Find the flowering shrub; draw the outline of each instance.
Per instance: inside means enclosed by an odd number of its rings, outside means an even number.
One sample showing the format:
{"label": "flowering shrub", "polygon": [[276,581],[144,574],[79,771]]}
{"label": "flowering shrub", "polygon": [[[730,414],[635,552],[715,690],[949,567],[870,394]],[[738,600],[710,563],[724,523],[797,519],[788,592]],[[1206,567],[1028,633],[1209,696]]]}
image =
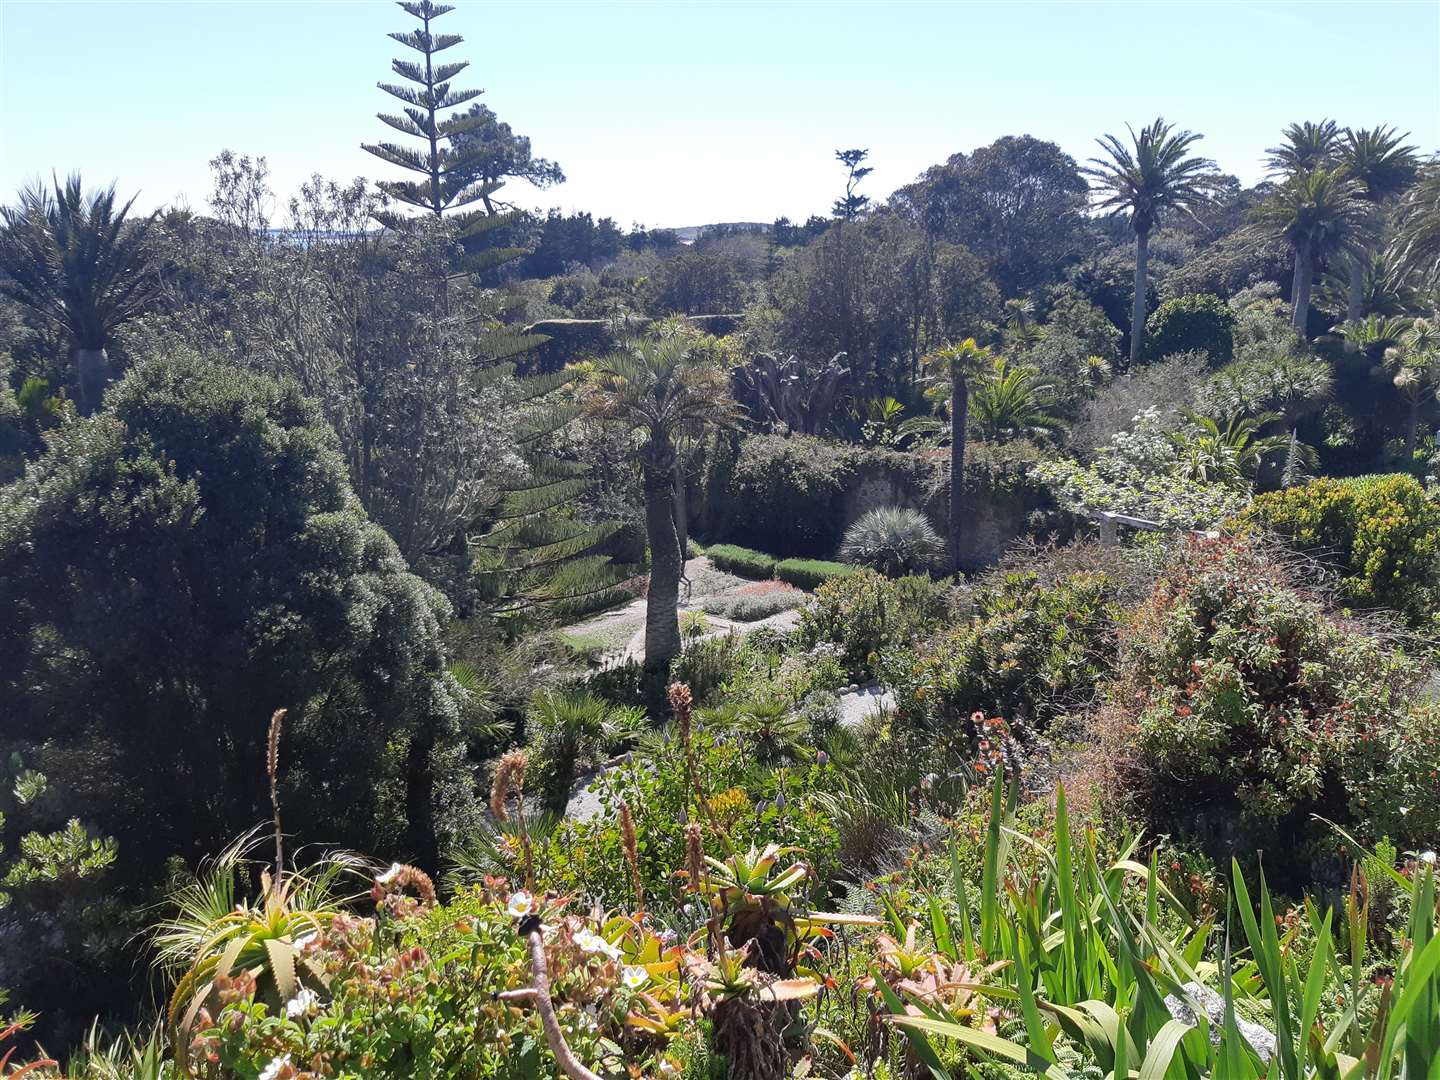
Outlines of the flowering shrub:
{"label": "flowering shrub", "polygon": [[1116,612],[1113,585],[1106,575],[1086,572],[1071,574],[1046,587],[1033,572],[1006,573],[977,592],[973,619],[930,642],[913,658],[897,656],[887,666],[887,680],[893,685],[901,714],[930,728],[957,728],[977,709],[1041,728],[1072,706],[1094,695],[1098,681],[1110,670]]}
{"label": "flowering shrub", "polygon": [[[509,897],[479,887],[463,891],[445,906],[414,905],[364,918],[343,914],[295,943],[312,982],[277,1009],[254,995],[254,981],[236,977],[222,993],[222,1007],[193,1043],[191,1057],[202,1074],[260,1077],[270,1080],[328,1076],[405,1077],[511,1077],[547,1075],[555,1067],[534,1010],[499,995],[532,985],[525,944],[516,923],[535,912],[540,902],[521,892]],[[552,997],[565,1039],[578,1058],[603,1075],[625,1075],[625,1062],[656,1064],[665,1049],[668,1031],[628,1020],[668,1012],[667,1004],[652,997],[676,963],[667,943],[635,921],[622,919],[600,925],[553,907],[544,913],[547,930],[545,948]]]}
{"label": "flowering shrub", "polygon": [[1321,478],[1297,487],[1258,496],[1243,521],[1273,531],[1296,548],[1334,560],[1342,573],[1341,584],[1348,601],[1358,606],[1386,605],[1402,612],[1415,624],[1433,623],[1440,611],[1440,504],[1413,478],[1403,473],[1343,479]]}
{"label": "flowering shrub", "polygon": [[1226,485],[1192,480],[1185,473],[1180,451],[1169,435],[1169,422],[1159,409],[1150,408],[1137,415],[1130,430],[1117,433],[1087,466],[1063,457],[1037,464],[1032,475],[1048,488],[1060,507],[1082,516],[1100,510],[1147,517],[1173,528],[1196,528],[1213,526],[1242,512],[1249,503],[1248,493]]}
{"label": "flowering shrub", "polygon": [[[1417,673],[1412,661],[1329,615],[1318,602],[1299,593],[1275,566],[1242,540],[1192,540],[1121,635],[1121,677],[1115,692],[1115,703],[1133,718],[1131,748],[1150,796],[1146,809],[1181,829],[1194,828],[1210,804],[1222,810],[1238,804],[1247,843],[1259,844],[1283,826],[1307,829],[1311,813],[1372,830],[1405,829],[1399,801],[1434,776],[1433,737],[1428,748],[1415,741],[1408,694]],[[1176,815],[1179,793],[1185,810]]]}
{"label": "flowering shrub", "polygon": [[861,570],[850,576],[829,581],[817,588],[813,602],[803,610],[797,637],[808,647],[827,642],[842,649],[841,661],[852,674],[865,675],[874,674],[881,652],[900,646],[938,626],[948,606],[948,588],[920,575],[890,580],[871,570]]}

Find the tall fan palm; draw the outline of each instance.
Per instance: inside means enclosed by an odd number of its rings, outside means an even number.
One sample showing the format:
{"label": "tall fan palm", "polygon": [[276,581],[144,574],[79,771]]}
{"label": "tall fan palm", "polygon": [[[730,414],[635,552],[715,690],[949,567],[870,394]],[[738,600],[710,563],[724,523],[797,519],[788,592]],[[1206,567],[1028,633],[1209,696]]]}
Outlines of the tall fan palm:
{"label": "tall fan palm", "polygon": [[1440,164],[1432,164],[1422,170],[1419,180],[1408,192],[1398,214],[1395,252],[1401,266],[1419,274],[1430,284],[1440,283]]}
{"label": "tall fan palm", "polygon": [[[1375,208],[1401,194],[1415,179],[1419,166],[1415,148],[1404,143],[1409,133],[1400,134],[1394,128],[1381,126],[1367,129],[1346,129],[1337,147],[1337,161],[1345,176],[1359,183],[1362,197]],[[1349,283],[1346,314],[1348,322],[1361,318],[1368,252],[1357,251],[1348,258]]]}
{"label": "tall fan palm", "polygon": [[159,283],[147,233],[154,218],[130,219],[134,197],[117,208],[114,185],[86,196],[78,173],[70,175],[63,184],[55,178],[52,192],[39,185],[21,190],[18,207],[0,207],[0,291],[67,336],[72,347],[82,412],[98,409],[112,370],[107,348],[117,328],[146,311],[158,296]]}
{"label": "tall fan palm", "polygon": [[1309,121],[1289,124],[1282,133],[1283,141],[1280,145],[1268,149],[1266,161],[1273,175],[1286,176],[1299,172],[1307,172],[1319,167],[1333,165],[1342,132],[1335,120],[1325,119],[1317,122]]}
{"label": "tall fan palm", "polygon": [[656,336],[638,341],[600,361],[589,407],[594,415],[624,423],[636,434],[645,506],[646,531],[651,555],[645,634],[645,667],[663,674],[682,647],[677,610],[685,554],[680,544],[673,487],[679,439],[700,436],[708,426],[732,424],[736,408],[730,395],[728,371],[695,346],[695,339],[683,331],[665,328]]}
{"label": "tall fan palm", "polygon": [[1253,210],[1254,226],[1263,237],[1285,241],[1294,251],[1292,323],[1298,331],[1305,334],[1316,267],[1333,256],[1359,251],[1374,230],[1361,185],[1335,168],[1322,167],[1294,174],[1277,186],[1270,198]]}
{"label": "tall fan palm", "polygon": [[963,510],[964,464],[969,407],[969,388],[971,380],[980,378],[993,369],[993,355],[971,337],[957,345],[946,346],[927,355],[923,361],[933,373],[950,379],[950,405],[951,447],[949,507],[948,512],[948,553],[951,574],[960,572],[961,542],[964,517]]}
{"label": "tall fan palm", "polygon": [[1203,136],[1187,131],[1176,131],[1160,117],[1137,134],[1130,129],[1132,146],[1127,146],[1113,134],[1096,140],[1108,157],[1092,159],[1081,171],[1093,181],[1099,196],[1097,206],[1115,215],[1128,215],[1136,237],[1136,255],[1130,357],[1132,366],[1140,361],[1144,327],[1149,236],[1159,218],[1172,210],[1192,215],[1212,197],[1218,176],[1213,161],[1190,155],[1189,148]]}

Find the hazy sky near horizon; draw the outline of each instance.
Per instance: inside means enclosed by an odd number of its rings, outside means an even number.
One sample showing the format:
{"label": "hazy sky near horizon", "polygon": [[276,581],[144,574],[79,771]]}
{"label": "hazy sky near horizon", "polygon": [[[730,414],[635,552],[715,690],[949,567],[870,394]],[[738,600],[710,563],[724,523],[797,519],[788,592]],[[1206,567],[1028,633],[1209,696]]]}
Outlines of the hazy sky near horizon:
{"label": "hazy sky near horizon", "polygon": [[[1263,152],[1289,121],[1330,117],[1351,125],[1395,124],[1427,153],[1440,150],[1440,0],[1029,2],[609,2],[605,0],[459,0],[436,28],[466,36],[446,57],[472,62],[455,83],[487,90],[482,100],[565,169],[569,182],[544,192],[513,183],[506,195],[522,206],[584,209],[628,225],[674,226],[824,213],[843,185],[838,148],[867,147],[875,170],[860,189],[879,199],[947,156],[1020,132],[1055,141],[1080,160],[1093,154],[1095,136],[1162,116],[1206,135],[1199,149],[1248,183],[1261,177]],[[90,183],[116,180],[145,207],[179,201],[203,209],[210,190],[207,161],[223,148],[267,157],[281,200],[313,171],[336,178],[398,176],[358,145],[399,136],[373,117],[397,104],[375,86],[403,49],[385,36],[415,23],[389,0],[0,0],[0,199],[37,176],[79,169]]]}

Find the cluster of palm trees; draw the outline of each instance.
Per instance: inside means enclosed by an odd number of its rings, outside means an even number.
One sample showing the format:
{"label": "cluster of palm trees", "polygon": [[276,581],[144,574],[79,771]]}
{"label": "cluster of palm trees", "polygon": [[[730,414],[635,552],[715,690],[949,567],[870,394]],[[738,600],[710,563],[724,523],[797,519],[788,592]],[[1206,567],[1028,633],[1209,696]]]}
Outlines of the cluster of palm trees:
{"label": "cluster of palm trees", "polygon": [[[1440,273],[1440,179],[1433,168],[1426,172],[1415,149],[1393,127],[1342,128],[1333,120],[1290,124],[1280,145],[1267,151],[1274,189],[1254,212],[1252,228],[1257,238],[1280,239],[1293,251],[1292,322],[1305,334],[1316,270],[1336,259],[1344,259],[1348,276],[1347,321],[1360,320],[1367,272],[1383,235],[1383,210],[1415,185],[1414,196],[1403,210],[1392,245],[1399,258],[1433,277]],[[1213,162],[1190,152],[1201,136],[1158,118],[1125,141],[1111,134],[1098,140],[1103,152],[1082,170],[1094,185],[1098,208],[1127,217],[1136,237],[1135,288],[1130,351],[1132,365],[1142,356],[1150,234],[1159,220],[1174,213],[1194,216],[1218,192],[1221,177]]]}

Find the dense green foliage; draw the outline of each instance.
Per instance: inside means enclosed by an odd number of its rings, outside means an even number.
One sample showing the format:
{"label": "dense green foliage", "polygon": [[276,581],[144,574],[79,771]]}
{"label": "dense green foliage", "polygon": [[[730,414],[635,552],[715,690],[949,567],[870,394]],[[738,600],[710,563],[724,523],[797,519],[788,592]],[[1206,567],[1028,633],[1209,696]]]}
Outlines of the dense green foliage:
{"label": "dense green foliage", "polygon": [[309,839],[360,847],[391,846],[433,859],[441,830],[454,835],[470,813],[469,784],[455,769],[463,695],[443,670],[440,634],[449,610],[443,598],[406,571],[392,541],[359,510],[331,433],[298,388],[182,356],[143,365],[113,390],[106,414],[56,430],[24,478],[0,493],[0,600],[5,610],[0,681],[8,702],[3,737],[50,777],[80,815],[118,838],[129,867],[154,871],[173,853],[199,859],[263,816],[265,723],[276,708],[290,708],[289,801],[292,826]]}
{"label": "dense green foliage", "polygon": [[1232,360],[1234,351],[1233,332],[1236,316],[1218,296],[1200,294],[1180,297],[1165,302],[1147,319],[1145,348],[1150,358],[1159,359],[1176,353],[1197,351],[1204,352],[1212,366],[1220,368]]}
{"label": "dense green foliage", "polygon": [[1245,520],[1275,533],[1296,549],[1333,562],[1340,575],[1340,586],[1347,602],[1363,608],[1382,606],[1400,611],[1417,626],[1431,625],[1440,611],[1440,505],[1415,479],[1401,474],[1342,479],[1319,478],[1303,486],[1264,494],[1256,499]]}

